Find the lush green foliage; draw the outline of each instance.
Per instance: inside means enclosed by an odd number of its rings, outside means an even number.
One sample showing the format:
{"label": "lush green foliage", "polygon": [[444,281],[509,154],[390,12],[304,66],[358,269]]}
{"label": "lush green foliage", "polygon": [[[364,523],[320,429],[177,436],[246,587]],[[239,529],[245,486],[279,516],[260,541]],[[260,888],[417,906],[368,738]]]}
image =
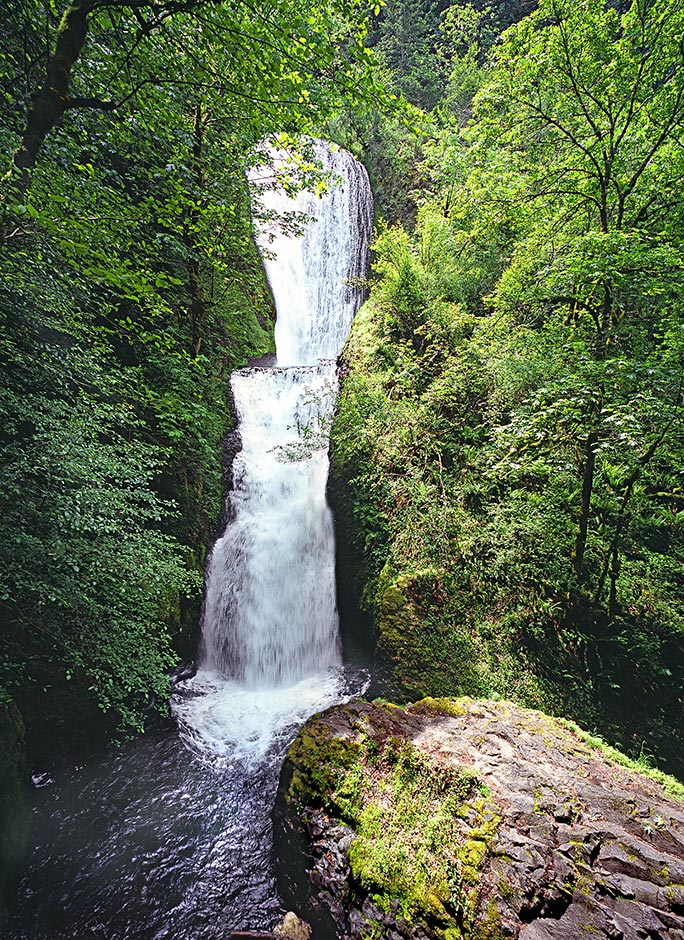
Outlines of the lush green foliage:
{"label": "lush green foliage", "polygon": [[[414,236],[394,227],[378,235],[372,301],[348,348],[351,371],[334,434],[337,475],[352,486],[358,548],[372,553],[365,603],[376,611],[381,651],[404,694],[454,691],[497,692],[573,715],[628,747],[644,748],[682,768],[684,703],[683,496],[684,309],[682,305],[682,208],[684,69],[679,42],[684,20],[676,2],[633,3],[623,12],[600,0],[580,4],[544,0],[536,11],[506,32],[472,86],[477,91],[467,127],[462,104],[451,110],[447,100],[424,164],[433,194],[424,197]],[[438,631],[448,653],[446,666],[422,670],[416,663],[434,660],[426,637]]]}
{"label": "lush green foliage", "polygon": [[[270,305],[254,249],[244,173],[259,138],[280,129],[295,135],[323,126],[367,160],[384,218],[410,223],[378,231],[372,303],[357,323],[348,353],[351,370],[335,432],[336,481],[348,485],[346,530],[364,558],[358,574],[381,631],[380,653],[405,695],[456,690],[503,694],[576,715],[629,745],[632,734],[662,755],[682,759],[671,729],[682,708],[682,362],[682,223],[683,15],[673,0],[573,4],[566,0],[460,4],[390,2],[378,14],[372,35],[378,72],[364,46],[368,12],[357,0],[334,0],[313,11],[292,0],[265,5],[77,0],[64,10],[24,0],[12,6],[0,56],[0,142],[7,161],[1,220],[2,322],[2,610],[7,632],[0,680],[27,710],[59,712],[61,695],[102,708],[116,721],[139,726],[147,701],[164,699],[169,668],[191,636],[204,551],[221,506],[220,442],[231,420],[226,388],[230,368],[270,348]],[[381,76],[390,90],[381,111],[373,98]]]}
{"label": "lush green foliage", "polygon": [[[376,101],[343,101],[341,112],[335,114],[326,125],[326,134],[357,155],[367,166],[373,188],[377,217],[391,223],[400,221],[412,228],[415,222],[417,205],[430,179],[422,165],[426,146],[430,151],[435,133],[442,139],[468,120],[474,95],[482,83],[485,72],[481,67],[499,32],[534,7],[534,0],[477,0],[473,3],[449,3],[442,0],[385,0],[371,31],[369,42],[373,47],[375,67],[388,93]],[[454,155],[451,147],[450,152],[441,154],[445,176],[451,172]]]}

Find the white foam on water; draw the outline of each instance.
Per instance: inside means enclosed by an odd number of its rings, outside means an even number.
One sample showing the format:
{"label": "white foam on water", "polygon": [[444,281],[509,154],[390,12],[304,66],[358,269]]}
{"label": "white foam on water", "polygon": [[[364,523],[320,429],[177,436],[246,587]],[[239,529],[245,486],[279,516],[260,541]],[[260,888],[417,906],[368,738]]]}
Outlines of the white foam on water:
{"label": "white foam on water", "polygon": [[211,765],[222,768],[234,762],[249,766],[258,766],[275,747],[279,754],[309,716],[345,699],[343,678],[340,670],[308,677],[291,686],[255,689],[203,670],[186,682],[183,696],[173,707],[184,742],[198,757]]}

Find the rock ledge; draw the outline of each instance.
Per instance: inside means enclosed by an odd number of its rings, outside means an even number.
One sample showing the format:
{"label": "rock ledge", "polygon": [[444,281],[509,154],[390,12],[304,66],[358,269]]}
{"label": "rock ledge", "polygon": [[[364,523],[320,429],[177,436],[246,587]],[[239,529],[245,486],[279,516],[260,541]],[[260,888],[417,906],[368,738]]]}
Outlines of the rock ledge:
{"label": "rock ledge", "polygon": [[334,708],[308,722],[290,749],[283,771],[274,817],[282,894],[314,925],[314,939],[463,940],[576,940],[594,937],[615,940],[684,940],[684,804],[652,779],[623,766],[555,720],[505,702],[428,699],[406,708],[380,703],[356,702]]}

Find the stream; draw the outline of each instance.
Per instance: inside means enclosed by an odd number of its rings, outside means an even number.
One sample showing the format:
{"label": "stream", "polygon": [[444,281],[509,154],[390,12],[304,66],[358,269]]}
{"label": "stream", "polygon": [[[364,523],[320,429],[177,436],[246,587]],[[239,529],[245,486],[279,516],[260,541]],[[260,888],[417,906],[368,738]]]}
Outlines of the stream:
{"label": "stream", "polygon": [[263,189],[260,199],[271,213],[298,212],[309,218],[299,235],[260,232],[258,242],[276,306],[276,361],[271,365],[241,369],[230,378],[241,445],[233,466],[233,491],[227,495],[226,528],[213,547],[207,564],[204,609],[196,675],[175,684],[171,704],[174,720],[156,720],[145,734],[113,748],[98,762],[34,780],[34,848],[4,935],[10,940],[58,940],[83,937],[194,940],[226,937],[232,930],[269,929],[283,914],[275,883],[270,816],[283,757],[298,729],[309,715],[363,692],[368,675],[342,663],[334,576],[335,554],[333,521],[325,496],[328,467],[327,430],[337,388],[335,363],[363,295],[358,286],[366,273],[372,218],[372,199],[366,171],[346,152],[317,141],[316,156],[334,178],[323,199],[306,192],[292,198],[277,189]]}

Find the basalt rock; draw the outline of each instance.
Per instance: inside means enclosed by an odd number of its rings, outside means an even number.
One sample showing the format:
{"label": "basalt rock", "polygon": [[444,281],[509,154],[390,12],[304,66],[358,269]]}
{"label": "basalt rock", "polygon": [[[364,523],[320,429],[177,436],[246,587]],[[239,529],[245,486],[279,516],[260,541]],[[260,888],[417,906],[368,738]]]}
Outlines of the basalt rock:
{"label": "basalt rock", "polygon": [[312,923],[316,940],[338,938],[404,940],[503,940],[577,940],[596,936],[619,940],[684,940],[684,789],[671,780],[643,775],[618,754],[569,726],[507,702],[460,700],[425,700],[407,708],[354,701],[308,721],[293,745],[283,770],[275,812],[280,887],[285,899]]}

